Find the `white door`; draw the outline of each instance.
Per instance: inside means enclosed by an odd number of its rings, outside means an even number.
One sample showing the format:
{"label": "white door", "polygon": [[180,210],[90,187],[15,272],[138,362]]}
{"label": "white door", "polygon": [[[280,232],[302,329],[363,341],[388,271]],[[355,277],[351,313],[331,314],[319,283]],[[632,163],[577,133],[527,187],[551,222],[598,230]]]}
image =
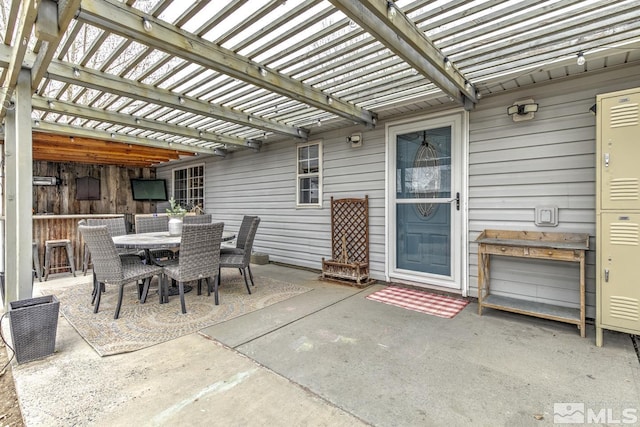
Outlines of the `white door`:
{"label": "white door", "polygon": [[443,287],[462,291],[467,294],[463,272],[463,251],[467,249],[463,239],[465,235],[464,218],[464,158],[466,142],[466,113],[458,113],[453,115],[424,119],[408,123],[391,124],[387,126],[388,168],[388,272],[391,281],[405,281],[419,285]]}

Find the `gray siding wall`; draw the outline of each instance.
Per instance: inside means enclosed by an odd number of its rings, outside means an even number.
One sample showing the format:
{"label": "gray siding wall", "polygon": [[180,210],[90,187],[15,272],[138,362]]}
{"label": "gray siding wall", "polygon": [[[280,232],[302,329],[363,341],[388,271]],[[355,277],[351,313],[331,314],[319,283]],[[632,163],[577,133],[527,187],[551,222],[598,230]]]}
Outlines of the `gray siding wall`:
{"label": "gray siding wall", "polygon": [[[469,222],[469,275],[470,295],[477,296],[477,276],[478,266],[476,237],[485,229],[533,230],[555,232],[580,232],[589,234],[591,250],[587,253],[586,286],[587,317],[595,317],[595,131],[596,117],[588,111],[595,102],[596,94],[638,86],[637,70],[628,68],[570,81],[563,81],[485,100],[470,116],[469,176],[468,202]],[[527,260],[493,256],[491,270],[492,293],[575,307],[579,306],[578,284],[579,276],[577,264],[563,262]],[[539,104],[539,110],[532,121],[514,122],[506,113],[506,108],[516,100],[532,98]],[[555,227],[537,227],[534,223],[534,208],[541,205],[554,205],[559,207],[559,225]]]}
{"label": "gray siding wall", "polygon": [[[638,86],[637,69],[626,68],[577,79],[542,85],[482,100],[478,108],[470,114],[468,213],[469,228],[468,281],[470,295],[477,296],[477,245],[473,242],[483,229],[503,229],[590,233],[592,250],[587,253],[587,316],[595,317],[595,252],[595,117],[588,110],[595,102],[596,94]],[[170,179],[172,168],[205,161],[206,209],[231,230],[237,229],[244,214],[256,214],[262,218],[255,245],[256,250],[269,253],[270,260],[320,270],[322,257],[330,258],[330,197],[362,197],[367,193],[370,201],[370,260],[372,277],[384,281],[385,245],[385,145],[384,123],[379,123],[375,130],[364,131],[359,127],[323,132],[314,127],[312,140],[323,140],[323,208],[299,208],[295,206],[296,149],[293,141],[266,144],[260,152],[244,151],[233,153],[224,158],[208,157],[158,168],[156,176]],[[499,294],[571,306],[578,305],[578,269],[573,263],[528,261],[496,257],[492,262],[492,289]],[[518,99],[532,98],[541,106],[534,120],[515,123],[506,113],[506,108]],[[559,207],[559,227],[535,227],[534,208],[539,205],[555,205]],[[351,148],[344,138],[354,132],[363,132],[364,145],[360,148]]]}
{"label": "gray siding wall", "polygon": [[[247,150],[232,153],[225,158],[206,157],[197,161],[205,161],[205,210],[213,215],[215,220],[224,221],[226,229],[237,230],[244,214],[253,214],[262,217],[254,246],[255,250],[268,253],[272,261],[321,270],[321,257],[331,259],[330,197],[340,198],[369,196],[370,234],[370,264],[372,277],[384,280],[385,149],[384,140],[384,125],[375,130],[364,133],[363,147],[353,148],[346,142],[346,136],[363,130],[359,127],[328,132],[313,138],[309,141],[321,140],[323,144],[323,208],[296,208],[296,145],[294,141],[266,144],[259,153]],[[170,180],[172,168],[195,163],[191,161],[158,168],[156,176]]]}

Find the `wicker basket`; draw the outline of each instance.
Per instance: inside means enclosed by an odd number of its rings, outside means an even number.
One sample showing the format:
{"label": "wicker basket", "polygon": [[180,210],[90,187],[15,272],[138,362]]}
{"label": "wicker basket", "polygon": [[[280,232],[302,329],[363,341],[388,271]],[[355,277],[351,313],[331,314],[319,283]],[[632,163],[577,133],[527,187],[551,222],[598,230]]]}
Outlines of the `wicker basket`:
{"label": "wicker basket", "polygon": [[59,310],[59,302],[54,295],[40,297],[10,302],[10,330],[17,363],[27,362],[50,355],[54,352]]}

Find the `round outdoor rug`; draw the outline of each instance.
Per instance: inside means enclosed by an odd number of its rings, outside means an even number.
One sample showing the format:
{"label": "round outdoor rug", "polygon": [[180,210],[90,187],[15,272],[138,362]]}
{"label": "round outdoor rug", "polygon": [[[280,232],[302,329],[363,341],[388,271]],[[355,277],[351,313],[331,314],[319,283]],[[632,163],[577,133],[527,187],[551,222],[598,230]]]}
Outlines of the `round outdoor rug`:
{"label": "round outdoor rug", "polygon": [[236,272],[223,273],[219,293],[219,306],[214,305],[214,295],[206,296],[206,284],[203,283],[203,295],[197,295],[195,283],[190,283],[195,288],[185,295],[187,313],[182,315],[179,296],[171,296],[168,304],[159,304],[155,278],[152,284],[146,303],[141,305],[137,300],[137,288],[135,284],[126,285],[120,315],[117,321],[113,319],[118,293],[118,287],[107,285],[106,290],[102,295],[98,314],[94,314],[91,302],[91,292],[92,288],[89,275],[87,283],[68,288],[56,294],[60,302],[60,311],[84,339],[102,356],[134,351],[179,337],[282,301],[312,289],[260,276],[254,276],[255,286],[251,287],[252,295],[248,294],[242,277]]}

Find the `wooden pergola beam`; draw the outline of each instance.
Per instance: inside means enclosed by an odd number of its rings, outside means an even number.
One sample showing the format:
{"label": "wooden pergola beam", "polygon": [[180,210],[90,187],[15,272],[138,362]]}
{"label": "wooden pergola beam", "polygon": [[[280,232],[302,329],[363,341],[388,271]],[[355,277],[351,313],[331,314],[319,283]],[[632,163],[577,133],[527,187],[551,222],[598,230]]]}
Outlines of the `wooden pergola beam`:
{"label": "wooden pergola beam", "polygon": [[455,66],[450,62],[446,64],[447,58],[419,28],[397,7],[393,1],[367,0],[330,0],[332,4],[356,22],[380,42],[411,65],[412,67],[431,81],[456,102],[468,109],[472,109],[477,100],[475,89]]}
{"label": "wooden pergola beam", "polygon": [[[32,68],[32,89],[36,90],[50,63],[58,47],[60,42],[68,27],[80,6],[81,0],[58,0],[56,3],[51,0],[40,0],[44,2],[57,4],[57,11],[56,19],[57,33],[51,40],[43,41],[43,45],[38,52]],[[44,18],[40,13],[39,19]],[[43,2],[40,7],[46,6]]]}
{"label": "wooden pergola beam", "polygon": [[112,151],[110,152],[92,152],[84,151],[79,153],[77,149],[65,147],[34,147],[34,155],[37,153],[44,158],[51,158],[51,156],[58,155],[62,158],[68,159],[72,158],[76,159],[81,157],[105,160],[109,160],[109,163],[116,161],[140,162],[159,163],[180,158],[177,156],[160,156],[156,155],[152,156],[147,156],[143,154],[121,153]]}
{"label": "wooden pergola beam", "polygon": [[[213,118],[296,138],[306,140],[310,132],[306,129],[295,126],[291,126],[272,120],[250,115],[231,108],[184,96],[146,84],[112,75],[95,70],[57,60],[52,60],[45,74],[47,78],[85,87],[108,93],[188,112],[208,118]],[[214,142],[237,145],[240,140],[232,137],[224,142],[219,140],[227,137],[211,132],[203,131],[204,135]],[[6,67],[9,63],[11,52],[8,46],[0,44],[0,67]],[[27,54],[24,60],[24,66],[32,68],[36,58],[33,54]],[[183,98],[183,105],[178,99]]]}
{"label": "wooden pergola beam", "polygon": [[65,163],[72,163],[93,164],[102,165],[109,164],[118,166],[141,167],[152,167],[160,163],[159,161],[148,159],[135,159],[123,157],[117,158],[106,156],[93,155],[90,153],[83,153],[72,156],[68,155],[71,153],[48,153],[45,150],[33,151],[33,161],[43,161]]}
{"label": "wooden pergola beam", "polygon": [[158,105],[207,117],[217,118],[221,120],[255,128],[300,139],[306,139],[308,135],[308,130],[299,127],[287,125],[271,120],[252,116],[233,109],[194,98],[177,94],[160,88],[77,65],[73,65],[60,61],[53,60],[49,66],[46,76],[52,79],[97,90],[147,102]]}
{"label": "wooden pergola beam", "polygon": [[[312,87],[229,50],[187,32],[126,5],[112,0],[84,0],[78,18],[82,21],[162,51],[168,51],[179,57],[251,84],[296,100],[347,119],[373,127],[376,121],[375,114],[335,97],[326,94]],[[149,31],[145,31],[143,24],[145,20],[151,24]]]}
{"label": "wooden pergola beam", "polygon": [[110,132],[94,129],[85,128],[58,123],[41,121],[32,125],[35,132],[42,132],[77,137],[83,137],[143,146],[173,150],[178,149],[182,151],[201,154],[215,154],[215,149],[186,143],[177,143],[127,135],[114,132]]}
{"label": "wooden pergola beam", "polygon": [[148,167],[194,154],[176,150],[166,150],[118,143],[87,138],[65,136],[52,134],[33,133],[33,160],[56,161],[66,163],[81,163],[121,165],[140,167]]}
{"label": "wooden pergola beam", "polygon": [[146,162],[156,164],[180,158],[175,156],[150,156],[130,154],[122,154],[115,152],[104,153],[96,152],[83,152],[79,153],[72,148],[38,148],[36,152],[49,159],[52,155],[59,155],[63,158],[70,159],[70,154],[75,159],[80,157],[100,159],[107,163],[107,159],[109,163],[121,161],[132,162]]}
{"label": "wooden pergola beam", "polygon": [[151,158],[155,157],[162,158],[177,159],[184,155],[193,155],[193,153],[177,150],[167,150],[158,148],[138,146],[88,138],[76,137],[70,137],[62,135],[48,134],[34,132],[33,135],[34,148],[44,148],[74,149],[100,153],[111,153],[128,155],[143,156]]}
{"label": "wooden pergola beam", "polygon": [[37,0],[26,0],[21,2],[21,6],[16,37],[17,41],[11,50],[8,67],[0,84],[4,90],[0,90],[0,122],[2,122],[6,114],[6,111],[10,104],[12,96],[17,84],[19,74],[22,68],[26,52],[28,47],[27,42],[30,38],[33,26],[37,16]]}
{"label": "wooden pergola beam", "polygon": [[[52,133],[45,133],[38,127],[39,132],[33,132],[32,139],[33,160],[80,163],[125,165],[141,167],[147,167],[172,160],[176,160],[185,157],[197,155],[197,153],[176,149],[166,149],[153,146],[147,146],[97,139],[93,137],[73,136],[63,133],[56,134]],[[0,145],[5,142],[0,138]]]}
{"label": "wooden pergola beam", "polygon": [[141,118],[121,113],[112,112],[83,106],[69,102],[57,100],[50,100],[34,94],[32,101],[34,109],[75,117],[79,117],[95,121],[112,123],[138,129],[142,129],[189,138],[198,139],[216,144],[220,144],[246,147],[246,142],[244,139],[222,135],[206,131],[198,131],[198,129]]}

